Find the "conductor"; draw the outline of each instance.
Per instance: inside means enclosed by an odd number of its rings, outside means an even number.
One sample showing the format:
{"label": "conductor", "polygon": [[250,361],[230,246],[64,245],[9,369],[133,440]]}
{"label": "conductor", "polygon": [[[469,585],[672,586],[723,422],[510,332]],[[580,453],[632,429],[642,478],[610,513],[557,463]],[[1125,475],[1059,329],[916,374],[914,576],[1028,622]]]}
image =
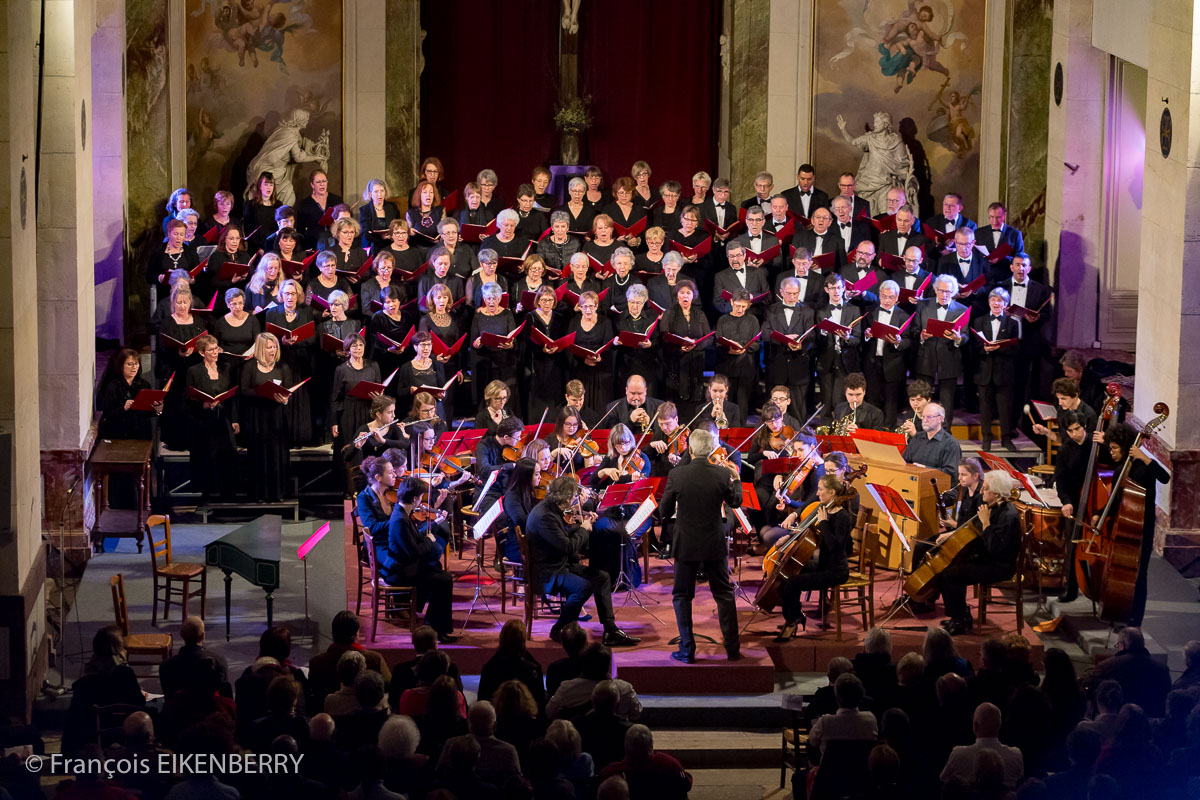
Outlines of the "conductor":
{"label": "conductor", "polygon": [[695,659],[695,642],[692,629],[692,602],[695,595],[696,574],[701,568],[706,573],[715,602],[727,657],[732,661],[741,659],[735,601],[729,571],[727,543],[721,511],[724,503],[735,508],[742,504],[742,485],[732,478],[729,469],[709,463],[708,457],[715,449],[715,437],[705,429],[693,430],[687,440],[692,460],[670,470],[660,508],[663,519],[668,519],[678,511],[674,532],[675,569],[673,598],[679,636],[678,650],[671,653],[671,658],[684,663],[693,663]]}

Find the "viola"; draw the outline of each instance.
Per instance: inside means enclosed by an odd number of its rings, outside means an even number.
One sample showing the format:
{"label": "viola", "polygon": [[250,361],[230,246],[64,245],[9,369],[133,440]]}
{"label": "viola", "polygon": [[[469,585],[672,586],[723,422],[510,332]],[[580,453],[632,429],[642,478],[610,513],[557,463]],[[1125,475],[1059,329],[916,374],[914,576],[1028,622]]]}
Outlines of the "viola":
{"label": "viola", "polygon": [[785,499],[801,488],[816,463],[814,456],[818,452],[813,448],[805,458],[780,485],[777,491],[780,496],[776,509],[781,512],[788,507]]}
{"label": "viola", "polygon": [[430,506],[424,503],[418,503],[414,508],[410,514],[410,518],[417,523],[424,523],[432,520],[439,523],[444,518],[446,513],[444,510]]}
{"label": "viola", "polygon": [[778,452],[784,452],[790,445],[797,432],[790,425],[784,425],[779,432],[771,434],[768,441],[769,449]]}

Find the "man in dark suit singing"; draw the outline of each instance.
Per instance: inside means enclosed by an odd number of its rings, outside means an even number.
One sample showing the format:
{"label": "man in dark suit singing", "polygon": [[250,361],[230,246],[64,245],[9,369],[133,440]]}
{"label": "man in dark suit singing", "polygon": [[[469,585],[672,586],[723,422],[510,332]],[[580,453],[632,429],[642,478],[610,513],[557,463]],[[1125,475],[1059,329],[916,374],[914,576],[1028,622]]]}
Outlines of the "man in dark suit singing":
{"label": "man in dark suit singing", "polygon": [[691,664],[695,659],[695,642],[692,630],[692,607],[697,570],[704,569],[717,607],[724,646],[729,660],[741,659],[735,600],[729,572],[727,542],[721,512],[723,506],[740,507],[742,499],[742,486],[725,467],[712,464],[707,460],[715,447],[715,439],[709,431],[698,428],[689,435],[688,446],[693,459],[671,470],[659,510],[665,519],[677,514],[674,531],[675,570],[673,596],[679,639],[678,649],[670,654],[672,659]]}
{"label": "man in dark suit singing", "polygon": [[797,169],[797,185],[790,189],[785,190],[782,194],[788,203],[789,210],[794,214],[810,219],[817,209],[827,206],[830,199],[827,193],[815,187],[815,169],[812,164],[804,163]]}

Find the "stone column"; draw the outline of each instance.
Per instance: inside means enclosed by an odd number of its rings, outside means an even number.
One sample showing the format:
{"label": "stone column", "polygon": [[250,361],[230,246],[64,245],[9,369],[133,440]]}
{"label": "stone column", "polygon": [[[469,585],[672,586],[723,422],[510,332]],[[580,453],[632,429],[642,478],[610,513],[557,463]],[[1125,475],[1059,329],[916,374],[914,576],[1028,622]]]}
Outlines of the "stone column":
{"label": "stone column", "polygon": [[406,193],[415,187],[416,171],[422,157],[419,152],[420,136],[420,98],[421,74],[424,64],[422,49],[424,34],[420,27],[420,3],[416,0],[387,0],[386,13],[387,30],[386,53],[386,72],[389,77],[385,87],[386,99],[386,135],[385,180],[394,193]]}
{"label": "stone column", "polygon": [[[368,180],[384,177],[386,145],[385,111],[386,93],[379,81],[378,70],[379,56],[386,48],[386,5],[375,0],[350,0],[343,5],[344,23],[344,52],[351,56],[344,64],[343,83],[345,164],[341,192],[348,204],[360,198]],[[403,191],[405,187],[388,185],[391,193]]]}
{"label": "stone column", "polygon": [[39,428],[30,421],[37,419],[39,404],[38,376],[30,366],[38,362],[37,306],[29,300],[36,283],[37,214],[34,205],[35,93],[33,36],[34,5],[19,1],[0,4],[0,107],[6,110],[0,122],[0,620],[0,652],[0,713],[29,721],[34,699],[46,673],[48,642],[45,635],[44,590],[46,561],[41,541],[39,467]]}
{"label": "stone column", "polygon": [[[770,7],[770,35],[765,169],[773,174],[776,193],[794,186],[797,167],[810,160],[811,138],[813,20],[812,0],[772,0]],[[833,182],[830,175],[824,175],[819,183],[826,185]]]}
{"label": "stone column", "polygon": [[92,208],[94,242],[96,335],[112,339],[124,339],[124,243],[125,177],[126,173],[124,69],[125,65],[125,4],[120,0],[96,0],[96,26],[91,45],[92,89],[89,107],[91,123],[85,137],[92,148],[93,185]]}
{"label": "stone column", "polygon": [[730,145],[729,152],[732,199],[735,203],[753,194],[753,179],[755,174],[764,169],[767,145],[768,69],[771,14],[770,0],[730,0],[731,19],[729,27],[730,79]]}
{"label": "stone column", "polygon": [[[93,389],[96,379],[95,356],[95,257],[93,209],[91,97],[92,93],[91,39],[95,29],[93,1],[45,0],[45,61],[36,283],[39,376],[41,401],[40,425],[44,487],[44,529],[57,533],[64,525],[73,533],[67,550],[87,554],[81,486],[68,496],[68,491],[81,475],[90,449],[89,430],[93,416]],[[36,40],[39,8],[34,4],[33,32]]]}

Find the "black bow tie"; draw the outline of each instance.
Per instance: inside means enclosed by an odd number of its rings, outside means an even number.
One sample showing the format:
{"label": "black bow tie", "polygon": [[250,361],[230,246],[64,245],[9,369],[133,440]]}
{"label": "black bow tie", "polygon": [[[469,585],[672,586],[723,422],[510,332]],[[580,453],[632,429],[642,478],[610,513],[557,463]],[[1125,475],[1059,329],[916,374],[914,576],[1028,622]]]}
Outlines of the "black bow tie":
{"label": "black bow tie", "polygon": [[807,190],[805,191],[801,191],[800,194],[801,196],[806,197],[811,196],[811,190]]}
{"label": "black bow tie", "polygon": [[852,223],[846,223],[843,222],[839,223],[840,228],[844,230],[850,228],[851,224]]}
{"label": "black bow tie", "polygon": [[784,304],[784,306],[783,306],[785,310],[794,310],[795,306],[796,305],[792,305]]}
{"label": "black bow tie", "polygon": [[830,307],[832,311],[840,311],[843,307],[843,306],[839,304],[837,305],[831,305]]}
{"label": "black bow tie", "polygon": [[744,271],[744,269],[736,268],[731,271],[733,271],[735,275],[741,275]]}
{"label": "black bow tie", "polygon": [[754,234],[750,236],[751,241],[752,240],[761,239],[761,234]]}
{"label": "black bow tie", "polygon": [[942,310],[947,310],[948,306],[946,305],[938,304],[938,308]]}
{"label": "black bow tie", "polygon": [[714,203],[715,207],[723,209],[725,205],[724,203]]}
{"label": "black bow tie", "polygon": [[1015,282],[1013,284],[1014,287],[1023,287],[1027,285],[1027,284],[1023,282],[1019,283]]}
{"label": "black bow tie", "polygon": [[991,320],[994,321],[998,321],[1002,318],[1001,317],[997,315],[991,315]]}
{"label": "black bow tie", "polygon": [[972,262],[971,261],[970,259],[959,258],[959,263],[961,264],[968,265]]}

